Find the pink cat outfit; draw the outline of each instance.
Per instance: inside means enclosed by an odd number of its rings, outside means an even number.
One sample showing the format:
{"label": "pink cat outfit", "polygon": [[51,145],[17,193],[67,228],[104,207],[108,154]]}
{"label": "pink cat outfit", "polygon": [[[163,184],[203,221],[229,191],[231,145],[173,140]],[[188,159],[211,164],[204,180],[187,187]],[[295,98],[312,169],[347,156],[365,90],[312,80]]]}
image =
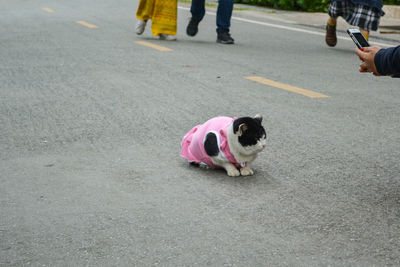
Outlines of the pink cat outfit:
{"label": "pink cat outfit", "polygon": [[217,135],[218,146],[223,156],[230,162],[239,167],[240,165],[231,153],[229,147],[227,137],[228,139],[228,128],[233,122],[237,118],[223,117],[216,117],[209,120],[203,124],[196,126],[185,135],[182,140],[181,145],[182,149],[180,155],[185,158],[190,162],[203,163],[213,168],[217,168],[219,166],[214,165],[210,158],[207,154],[204,147],[204,142],[205,138],[208,133],[212,132]]}

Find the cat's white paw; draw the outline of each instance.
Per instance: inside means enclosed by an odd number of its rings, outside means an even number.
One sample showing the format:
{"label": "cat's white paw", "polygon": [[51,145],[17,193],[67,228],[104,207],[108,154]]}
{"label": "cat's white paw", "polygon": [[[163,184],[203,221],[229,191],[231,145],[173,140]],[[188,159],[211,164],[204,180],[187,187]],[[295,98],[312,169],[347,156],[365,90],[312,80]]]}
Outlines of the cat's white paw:
{"label": "cat's white paw", "polygon": [[240,176],[240,172],[235,168],[232,168],[228,170],[227,171],[228,176],[234,177],[235,176]]}
{"label": "cat's white paw", "polygon": [[240,172],[242,176],[249,176],[254,174],[254,171],[252,170],[248,167],[244,167],[240,169]]}

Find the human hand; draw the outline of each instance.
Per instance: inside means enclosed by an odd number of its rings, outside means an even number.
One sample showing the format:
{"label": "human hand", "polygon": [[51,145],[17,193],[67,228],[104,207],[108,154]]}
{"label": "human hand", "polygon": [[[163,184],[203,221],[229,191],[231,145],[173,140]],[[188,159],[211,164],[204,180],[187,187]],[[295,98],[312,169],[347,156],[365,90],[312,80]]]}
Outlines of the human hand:
{"label": "human hand", "polygon": [[377,52],[382,48],[378,46],[373,46],[371,47],[367,47],[361,48],[361,50],[358,48],[355,49],[356,54],[357,54],[362,62],[361,62],[359,71],[362,72],[371,72],[376,76],[380,76],[380,75],[377,71],[374,61],[375,56]]}

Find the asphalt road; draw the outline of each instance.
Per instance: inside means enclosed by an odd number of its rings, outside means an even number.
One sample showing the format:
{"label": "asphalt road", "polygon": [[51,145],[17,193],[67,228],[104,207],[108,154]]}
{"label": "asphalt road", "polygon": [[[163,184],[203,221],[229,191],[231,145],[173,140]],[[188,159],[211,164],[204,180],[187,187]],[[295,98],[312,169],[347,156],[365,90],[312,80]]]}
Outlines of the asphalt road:
{"label": "asphalt road", "polygon": [[[400,80],[358,73],[358,61],[352,41],[341,40],[336,48],[327,48],[318,29],[294,25],[237,11],[233,20],[231,32],[236,41],[236,45],[222,45],[215,42],[215,16],[210,12],[202,22],[198,36],[192,38],[184,35],[190,12],[180,3],[177,42],[160,41],[152,38],[149,29],[141,37],[134,34],[135,14],[138,1],[72,0],[2,0],[0,7],[0,266],[307,266],[399,266],[400,259]],[[262,113],[268,136],[268,147],[254,163],[255,175],[248,178],[227,176],[224,172],[191,167],[179,155],[181,138],[191,127],[217,115],[250,116]],[[246,79],[247,76],[255,76],[330,96],[323,98],[312,98]],[[137,43],[139,40],[171,49],[162,51]],[[84,21],[98,28],[89,28],[76,21]]]}

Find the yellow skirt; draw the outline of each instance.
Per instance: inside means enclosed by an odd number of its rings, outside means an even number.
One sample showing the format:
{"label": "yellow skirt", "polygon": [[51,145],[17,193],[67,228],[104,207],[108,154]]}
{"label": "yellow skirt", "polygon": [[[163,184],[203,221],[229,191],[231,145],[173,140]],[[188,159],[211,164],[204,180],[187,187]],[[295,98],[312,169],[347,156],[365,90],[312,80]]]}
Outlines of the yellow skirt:
{"label": "yellow skirt", "polygon": [[160,35],[158,34],[176,35],[177,27],[177,0],[140,0],[139,6],[136,15],[137,19],[144,21],[152,20],[151,30],[154,37]]}

